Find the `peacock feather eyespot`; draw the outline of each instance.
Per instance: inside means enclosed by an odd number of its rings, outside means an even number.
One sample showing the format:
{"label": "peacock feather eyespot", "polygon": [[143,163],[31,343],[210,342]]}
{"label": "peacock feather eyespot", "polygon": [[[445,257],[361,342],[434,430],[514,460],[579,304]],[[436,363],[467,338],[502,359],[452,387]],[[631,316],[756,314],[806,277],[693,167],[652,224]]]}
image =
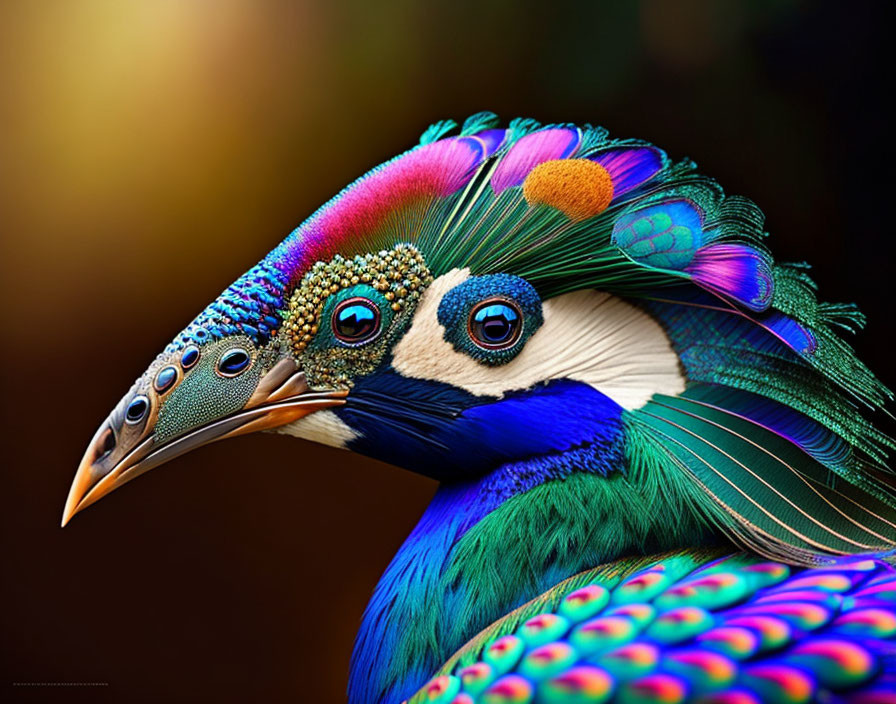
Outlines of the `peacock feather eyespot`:
{"label": "peacock feather eyespot", "polygon": [[457,350],[488,366],[496,366],[508,363],[518,355],[528,339],[543,323],[541,300],[533,286],[521,277],[505,274],[496,274],[470,278],[446,293],[439,305],[438,320],[444,329],[444,338]]}
{"label": "peacock feather eyespot", "polygon": [[251,361],[251,357],[247,351],[241,348],[234,348],[224,353],[219,360],[216,369],[217,375],[227,378],[235,377],[239,375],[249,368]]}
{"label": "peacock feather eyespot", "polygon": [[500,297],[494,297],[481,302],[472,309],[468,322],[468,334],[475,345],[487,350],[497,350],[509,348],[516,343],[520,336],[523,326],[523,314],[519,307],[514,301]]}
{"label": "peacock feather eyespot", "polygon": [[378,337],[381,331],[381,318],[378,306],[371,300],[361,297],[353,297],[339,303],[335,308],[331,318],[331,325],[334,336],[345,345],[352,347],[369,343]]}
{"label": "peacock feather eyespot", "polygon": [[157,374],[154,381],[154,388],[159,393],[164,393],[172,387],[177,379],[178,375],[177,369],[173,366],[169,366],[163,367]]}
{"label": "peacock feather eyespot", "polygon": [[132,425],[139,423],[144,419],[149,409],[150,405],[148,398],[143,395],[137,395],[128,405],[125,414],[125,422]]}
{"label": "peacock feather eyespot", "polygon": [[185,370],[192,368],[198,362],[200,355],[200,351],[198,347],[194,345],[189,345],[183,352],[180,359],[181,367]]}

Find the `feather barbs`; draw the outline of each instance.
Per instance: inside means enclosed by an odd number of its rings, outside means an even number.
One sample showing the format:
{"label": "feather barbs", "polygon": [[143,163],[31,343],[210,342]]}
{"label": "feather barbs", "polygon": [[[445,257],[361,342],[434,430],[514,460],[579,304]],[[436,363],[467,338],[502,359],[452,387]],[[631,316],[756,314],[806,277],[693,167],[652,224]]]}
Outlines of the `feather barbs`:
{"label": "feather barbs", "polygon": [[[473,137],[449,138],[418,147],[379,168],[346,190],[308,222],[304,236],[296,241],[312,262],[327,258],[317,251],[319,247],[330,250],[352,246],[350,240],[363,242],[383,229],[382,236],[408,240],[415,237],[430,202],[448,197],[466,185],[485,156],[487,148],[482,141]],[[417,212],[408,222],[408,210]],[[308,247],[313,242],[317,247]]]}
{"label": "feather barbs", "polygon": [[702,288],[755,312],[762,312],[770,305],[773,295],[774,283],[768,255],[750,244],[742,242],[718,242],[722,235],[720,230],[706,226],[706,211],[689,198],[675,197],[631,209],[618,218],[613,227],[611,239],[628,258],[644,266],[680,273]]}

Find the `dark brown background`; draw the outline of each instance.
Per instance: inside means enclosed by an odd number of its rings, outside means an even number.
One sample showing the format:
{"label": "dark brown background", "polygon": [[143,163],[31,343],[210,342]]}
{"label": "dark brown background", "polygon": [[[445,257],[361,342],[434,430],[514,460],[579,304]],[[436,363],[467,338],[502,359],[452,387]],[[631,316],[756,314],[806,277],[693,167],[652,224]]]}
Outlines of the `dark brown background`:
{"label": "dark brown background", "polygon": [[[283,437],[247,437],[202,449],[130,485],[60,529],[58,523],[73,469],[96,426],[153,356],[193,315],[323,201],[364,170],[411,145],[428,122],[487,109],[549,121],[593,121],[620,135],[650,138],[677,157],[691,156],[732,191],[753,197],[764,209],[780,256],[812,259],[826,299],[858,301],[872,321],[857,343],[868,363],[893,385],[893,150],[888,104],[892,90],[890,2],[824,3],[689,0],[685,2],[412,2],[48,1],[4,3],[0,10],[2,209],[2,536],[2,695],[5,701],[341,701],[354,631],[374,582],[434,491],[432,482],[371,461]],[[13,687],[13,682],[107,682],[102,688]]]}

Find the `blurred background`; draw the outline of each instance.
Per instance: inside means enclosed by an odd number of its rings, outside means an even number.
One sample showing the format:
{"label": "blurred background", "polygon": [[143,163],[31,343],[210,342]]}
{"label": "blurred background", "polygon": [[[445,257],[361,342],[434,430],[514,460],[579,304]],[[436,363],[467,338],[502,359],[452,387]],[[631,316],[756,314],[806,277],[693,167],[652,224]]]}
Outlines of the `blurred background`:
{"label": "blurred background", "polygon": [[[766,212],[776,254],[787,260],[810,259],[825,300],[858,302],[871,320],[856,344],[865,360],[893,387],[893,141],[891,125],[893,3],[716,0],[368,2],[220,0],[36,0],[0,4],[0,381],[2,385],[2,699],[6,701],[177,702],[343,702],[352,640],[366,601],[379,575],[434,491],[434,483],[388,466],[281,436],[249,436],[204,448],[153,472],[59,528],[62,506],[77,463],[96,427],[154,355],[205,305],[325,200],[370,167],[411,146],[430,121],[490,109],[503,116],[604,124],[614,135],[648,138],[677,158],[690,156],[731,191],[754,198]],[[102,687],[16,687],[15,682],[100,682]]]}

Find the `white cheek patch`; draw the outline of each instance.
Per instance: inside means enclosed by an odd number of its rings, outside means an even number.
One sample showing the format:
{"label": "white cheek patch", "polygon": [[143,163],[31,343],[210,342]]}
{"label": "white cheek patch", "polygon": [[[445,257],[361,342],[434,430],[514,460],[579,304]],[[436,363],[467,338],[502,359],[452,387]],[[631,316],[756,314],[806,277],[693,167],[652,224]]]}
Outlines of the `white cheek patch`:
{"label": "white cheek patch", "polygon": [[319,410],[287,425],[278,428],[275,432],[290,435],[314,442],[344,449],[348,443],[361,435],[344,423],[332,410]]}
{"label": "white cheek patch", "polygon": [[506,392],[530,388],[540,382],[562,378],[586,383],[628,410],[643,406],[655,393],[678,395],[685,389],[685,381],[678,358],[661,326],[647,314],[621,299],[610,294],[589,290],[578,291],[552,298],[543,303],[544,323],[527,342],[517,357],[503,366],[489,367],[454,349],[443,337],[444,330],[437,319],[438,306],[444,294],[470,277],[468,269],[456,269],[436,279],[422,296],[410,328],[393,350],[393,367],[407,377],[438,381],[462,388],[475,395],[501,396]]}

